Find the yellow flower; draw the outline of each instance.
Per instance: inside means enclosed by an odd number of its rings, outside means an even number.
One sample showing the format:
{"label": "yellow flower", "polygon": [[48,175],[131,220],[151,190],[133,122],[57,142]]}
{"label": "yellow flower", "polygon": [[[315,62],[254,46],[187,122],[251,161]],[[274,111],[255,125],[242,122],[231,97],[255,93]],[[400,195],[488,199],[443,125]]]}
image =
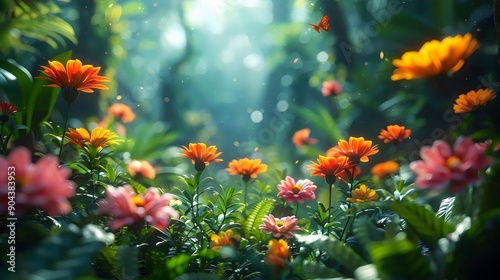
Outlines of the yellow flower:
{"label": "yellow flower", "polygon": [[211,239],[211,243],[210,245],[211,249],[216,250],[222,247],[223,246],[232,246],[234,245],[234,241],[239,241],[241,237],[239,235],[235,235],[231,229],[228,230],[224,232],[222,231],[218,233],[220,234],[212,234]]}
{"label": "yellow flower", "polygon": [[475,90],[470,91],[466,94],[462,94],[457,98],[453,107],[454,112],[458,114],[463,113],[471,112],[475,107],[480,105],[482,106],[486,106],[488,102],[496,98],[496,94],[490,89],[480,89],[477,91],[473,91]]}
{"label": "yellow flower", "polygon": [[101,127],[96,127],[91,134],[84,128],[79,128],[75,129],[69,128],[69,132],[65,132],[65,139],[69,142],[65,143],[74,145],[79,146],[85,149],[87,144],[91,144],[97,151],[99,151],[108,146],[119,143],[122,140],[114,139],[118,137],[115,133]]}
{"label": "yellow flower", "polygon": [[393,65],[397,67],[393,72],[391,80],[395,81],[404,79],[409,80],[434,76],[448,72],[455,73],[462,67],[466,60],[480,45],[477,40],[473,39],[471,34],[468,33],[463,36],[459,35],[452,37],[447,37],[441,41],[435,40],[427,42],[421,47],[419,51],[410,51],[403,54],[401,58],[393,60]]}
{"label": "yellow flower", "polygon": [[351,197],[347,198],[347,201],[355,203],[363,203],[365,202],[378,200],[378,196],[375,190],[367,188],[366,184],[362,184],[359,188],[355,189],[351,192]]}

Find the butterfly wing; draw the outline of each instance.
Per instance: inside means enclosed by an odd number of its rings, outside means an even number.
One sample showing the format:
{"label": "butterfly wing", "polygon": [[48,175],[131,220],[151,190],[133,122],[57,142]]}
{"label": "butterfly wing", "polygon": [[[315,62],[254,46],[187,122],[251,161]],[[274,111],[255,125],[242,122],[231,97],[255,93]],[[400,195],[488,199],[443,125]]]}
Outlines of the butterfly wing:
{"label": "butterfly wing", "polygon": [[329,29],[329,25],[328,23],[329,17],[328,15],[324,15],[320,22],[319,21],[318,27],[319,27],[325,31],[328,31]]}
{"label": "butterfly wing", "polygon": [[309,23],[309,25],[311,25],[316,32],[320,33],[320,26],[319,26],[315,24]]}

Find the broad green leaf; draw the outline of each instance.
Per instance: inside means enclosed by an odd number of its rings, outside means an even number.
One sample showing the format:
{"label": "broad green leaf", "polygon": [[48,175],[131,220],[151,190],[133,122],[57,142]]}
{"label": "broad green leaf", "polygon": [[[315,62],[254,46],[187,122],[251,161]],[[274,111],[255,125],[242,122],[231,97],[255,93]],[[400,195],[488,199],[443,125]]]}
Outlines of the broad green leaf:
{"label": "broad green leaf", "polygon": [[432,274],[430,268],[430,264],[422,254],[416,245],[406,239],[394,240],[374,242],[369,245],[368,249],[371,257],[379,273],[381,279],[431,279]]}
{"label": "broad green leaf", "polygon": [[118,268],[118,272],[121,277],[128,279],[139,279],[138,260],[138,250],[136,246],[122,245],[117,248],[116,255],[116,261]]}
{"label": "broad green leaf", "polygon": [[426,206],[413,203],[383,203],[384,206],[398,214],[411,228],[418,235],[426,241],[431,242],[431,244],[435,244],[439,239],[454,231],[455,227],[447,222],[442,218],[437,217],[435,213],[428,209]]}
{"label": "broad green leaf", "polygon": [[319,235],[315,235],[303,236],[297,235],[297,241],[312,248],[326,252],[330,258],[335,260],[344,266],[351,271],[355,271],[357,268],[366,264],[359,255],[357,255],[351,247],[347,246],[343,243],[334,238],[330,238],[326,236]]}

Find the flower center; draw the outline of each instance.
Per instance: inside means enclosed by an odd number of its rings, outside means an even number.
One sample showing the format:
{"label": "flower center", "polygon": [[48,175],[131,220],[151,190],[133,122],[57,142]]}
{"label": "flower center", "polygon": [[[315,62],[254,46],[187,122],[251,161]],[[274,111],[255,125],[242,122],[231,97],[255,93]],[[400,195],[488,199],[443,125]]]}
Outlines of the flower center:
{"label": "flower center", "polygon": [[276,225],[279,227],[282,227],[284,224],[284,222],[280,221],[276,221]]}
{"label": "flower center", "polygon": [[143,207],[144,205],[144,201],[142,197],[136,195],[132,198],[132,202],[137,206],[139,207]]}
{"label": "flower center", "polygon": [[458,166],[461,162],[460,158],[459,158],[456,156],[452,156],[448,158],[445,163],[445,166],[449,168],[454,168]]}
{"label": "flower center", "polygon": [[300,186],[296,185],[295,184],[292,188],[292,192],[295,194],[298,194],[302,189]]}

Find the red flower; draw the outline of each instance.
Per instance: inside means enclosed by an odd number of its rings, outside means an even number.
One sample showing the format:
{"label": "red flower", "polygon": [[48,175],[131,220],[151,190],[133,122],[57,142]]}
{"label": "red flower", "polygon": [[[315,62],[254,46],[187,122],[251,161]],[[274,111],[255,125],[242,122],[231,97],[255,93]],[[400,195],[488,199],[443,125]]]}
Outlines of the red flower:
{"label": "red flower", "polygon": [[342,89],[338,82],[334,81],[324,81],[322,87],[322,95],[326,97],[329,96],[331,96],[333,94],[337,95],[341,93],[342,91]]}

